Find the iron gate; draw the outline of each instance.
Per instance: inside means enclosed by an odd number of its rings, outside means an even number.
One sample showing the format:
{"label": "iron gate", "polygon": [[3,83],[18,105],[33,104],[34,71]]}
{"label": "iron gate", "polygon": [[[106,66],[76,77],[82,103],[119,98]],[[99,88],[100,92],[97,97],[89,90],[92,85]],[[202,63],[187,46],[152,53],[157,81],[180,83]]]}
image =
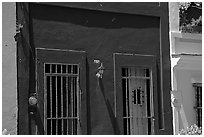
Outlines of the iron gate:
{"label": "iron gate", "polygon": [[45,109],[44,113],[45,117],[45,119],[46,131],[48,135],[65,135],[76,134],[79,129],[78,125],[79,117],[79,104],[80,100],[79,95],[79,69],[78,65],[68,64],[50,64],[46,63],[45,66],[45,99],[44,103]]}
{"label": "iron gate", "polygon": [[158,111],[157,104],[157,85],[156,64],[156,60],[155,56],[151,55],[130,54],[126,53],[114,53],[114,68],[115,72],[114,76],[115,82],[115,109],[117,120],[119,127],[123,134],[128,135],[151,135],[156,133],[155,127],[158,123],[158,116],[156,112]]}
{"label": "iron gate", "polygon": [[59,49],[46,49],[38,48],[36,54],[37,60],[36,64],[37,82],[37,96],[38,100],[37,109],[39,111],[39,115],[37,120],[42,121],[37,125],[37,129],[36,133],[34,132],[35,128],[35,125],[30,125],[33,130],[33,134],[61,135],[71,135],[86,134],[87,130],[86,129],[86,83],[86,64],[85,66],[86,53],[83,51],[63,50]]}
{"label": "iron gate", "polygon": [[130,135],[139,134],[152,134],[153,127],[153,99],[152,101],[153,96],[152,94],[151,73],[150,69],[141,67],[126,67],[122,68],[122,82],[123,102],[123,112],[124,130],[124,134]]}

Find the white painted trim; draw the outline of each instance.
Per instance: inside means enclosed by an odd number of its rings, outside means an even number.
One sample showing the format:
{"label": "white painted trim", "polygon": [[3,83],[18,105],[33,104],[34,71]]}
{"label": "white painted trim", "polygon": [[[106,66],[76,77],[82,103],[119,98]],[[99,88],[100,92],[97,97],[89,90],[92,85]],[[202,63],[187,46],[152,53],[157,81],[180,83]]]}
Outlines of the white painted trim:
{"label": "white painted trim", "polygon": [[81,52],[85,53],[85,51],[71,50],[62,49],[58,49],[46,48],[36,48],[36,50],[49,50],[54,51],[52,50],[57,51],[62,51],[75,52]]}
{"label": "white painted trim", "polygon": [[189,39],[198,40],[202,40],[202,34],[190,33],[183,33],[180,31],[171,31],[170,33],[173,38],[178,38]]}
{"label": "white painted trim", "polygon": [[149,55],[141,54],[127,53],[113,53],[114,57],[116,55],[120,55],[133,56],[147,56],[154,57],[156,55]]}
{"label": "white painted trim", "polygon": [[192,79],[191,77],[191,81],[192,85],[194,83],[201,83],[202,85],[202,77],[201,79],[194,77]]}
{"label": "white painted trim", "polygon": [[171,68],[174,70],[180,69],[187,70],[202,70],[202,56],[194,56],[180,55],[180,57],[177,57],[171,58]]}

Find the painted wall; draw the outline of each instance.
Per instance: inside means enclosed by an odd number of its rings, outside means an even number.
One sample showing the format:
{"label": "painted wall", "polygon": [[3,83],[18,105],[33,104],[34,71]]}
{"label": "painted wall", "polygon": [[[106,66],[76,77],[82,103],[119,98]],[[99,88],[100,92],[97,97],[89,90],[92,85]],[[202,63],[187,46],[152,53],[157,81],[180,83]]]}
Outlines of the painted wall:
{"label": "painted wall", "polygon": [[[201,82],[202,70],[200,69],[196,70],[196,68],[194,69],[179,69],[178,70],[177,65],[174,70],[174,73],[177,73],[176,76],[175,75],[177,81],[180,81],[177,84],[177,86],[178,90],[182,92],[183,102],[182,100],[185,113],[189,126],[195,124],[196,124],[196,112],[194,108],[195,104],[195,88],[193,88],[192,84],[192,80],[195,79],[199,82]],[[180,129],[184,128],[182,124],[180,124]],[[181,119],[180,118],[180,123],[182,123]],[[201,64],[201,59],[200,62]],[[199,67],[201,68],[201,66]]]}
{"label": "painted wall", "polygon": [[[183,105],[188,124],[189,126],[193,124],[196,124],[196,112],[194,108],[195,104],[195,90],[193,87],[193,83],[202,83],[202,39],[201,34],[184,34],[173,32],[173,36],[175,40],[175,53],[171,54],[177,56],[173,56],[172,61],[172,62],[175,61],[173,66],[172,67],[174,84],[173,82],[173,90],[181,91],[183,100]],[[180,126],[179,124],[180,129],[184,128],[181,119],[180,120]],[[176,55],[181,54],[178,56]],[[191,38],[188,37],[190,36]]]}
{"label": "painted wall", "polygon": [[[119,52],[120,53],[154,54],[159,55],[159,28],[159,18],[146,18],[141,16],[125,15],[95,11],[81,10],[83,9],[62,8],[62,7],[33,4],[31,7],[31,12],[33,28],[33,39],[35,47],[65,49],[86,51],[88,72],[87,81],[89,89],[87,90],[88,94],[89,102],[87,105],[89,110],[87,118],[88,122],[88,134],[114,134],[114,123],[112,123],[114,114],[114,89],[113,85],[114,81],[113,59],[113,53]],[[99,59],[103,64],[106,69],[103,76],[103,82],[104,92],[100,91],[97,83],[97,79],[95,75],[96,66],[94,63],[94,59]],[[152,24],[144,23],[149,21],[147,20],[152,20]],[[147,29],[139,29],[142,26]],[[149,46],[151,42],[152,46],[150,48]],[[148,48],[152,50],[146,50]]]}
{"label": "painted wall", "polygon": [[[88,102],[87,106],[88,112],[87,111],[88,129],[88,134],[119,134],[115,131],[114,114],[114,85],[113,87],[114,80],[113,73],[114,75],[113,60],[113,53],[131,53],[149,55],[155,55],[157,64],[160,67],[160,36],[159,27],[160,21],[158,17],[116,13],[112,12],[105,12],[64,7],[52,6],[46,5],[32,4],[30,7],[30,13],[32,20],[32,41],[33,47],[47,48],[51,48],[86,51],[87,57],[87,90]],[[164,100],[165,110],[165,130],[160,131],[158,126],[155,130],[156,134],[171,134],[172,130],[171,129],[171,112],[168,108],[170,107],[170,98]],[[100,59],[106,69],[103,76],[102,84],[104,88],[102,93],[99,89],[95,74],[96,66],[94,63],[94,59]],[[164,81],[169,81],[168,76],[168,71],[170,75],[170,68],[168,68],[168,62],[166,62],[164,66],[164,71],[166,71],[167,77],[164,77]],[[165,90],[163,94],[165,97],[169,97],[169,91]],[[165,55],[164,60],[168,60],[168,54]],[[171,87],[165,86],[163,87],[167,89]],[[157,83],[158,87],[160,86],[159,81]],[[158,73],[161,71],[158,67]],[[159,112],[155,112],[157,116]],[[157,122],[161,120],[156,119]]]}
{"label": "painted wall", "polygon": [[[170,31],[171,58],[172,78],[172,90],[176,91],[181,92],[182,96],[182,103],[187,121],[188,125],[189,126],[193,124],[196,124],[196,112],[194,108],[195,104],[195,90],[193,87],[193,83],[202,83],[202,34],[198,34],[182,33],[180,32],[178,27],[179,25],[179,15],[178,2],[174,2],[169,4],[169,10]],[[179,117],[179,123],[176,124],[176,116],[177,115],[173,114],[174,122],[174,134],[178,134],[178,131],[184,128],[183,123],[180,116]]]}
{"label": "painted wall", "polygon": [[[127,4],[140,14],[140,15],[129,11],[129,7],[112,4],[104,4],[105,10],[97,2],[97,7],[92,5],[95,9],[86,9],[78,7],[74,8],[71,6],[60,6],[44,4],[31,3],[27,4],[30,9],[22,8],[24,4],[20,3],[18,16],[25,25],[31,25],[22,28],[22,37],[25,38],[18,42],[18,79],[20,82],[18,83],[19,107],[19,134],[29,134],[31,129],[32,121],[29,120],[33,117],[29,113],[29,108],[27,100],[30,93],[36,91],[35,68],[35,48],[49,48],[86,51],[86,67],[87,73],[86,77],[87,89],[87,134],[118,134],[116,131],[114,100],[114,72],[113,53],[129,53],[149,55],[154,55],[156,58],[158,79],[157,84],[158,88],[157,93],[163,100],[164,108],[162,112],[161,101],[159,99],[157,105],[161,108],[159,112],[154,113],[160,117],[164,115],[164,125],[165,129],[160,130],[162,123],[160,118],[154,120],[161,125],[159,127],[158,123],[155,129],[156,134],[172,134],[172,115],[170,107],[170,71],[169,50],[168,29],[167,10],[167,3],[160,3],[164,6],[155,6],[145,7],[149,10],[144,10],[142,6],[135,4],[139,9],[128,3]],[[94,59],[99,59],[105,68],[104,76],[99,85],[95,74],[97,67],[94,63]],[[151,10],[154,11],[154,15],[150,14]],[[111,7],[115,8],[117,12],[113,11]],[[39,121],[35,118],[33,118],[34,122]],[[161,89],[164,94],[159,94]],[[28,12],[30,16],[30,21],[28,18]],[[159,75],[163,72],[166,75]],[[121,11],[127,11],[122,14]],[[143,16],[148,13],[149,16]],[[106,8],[110,9],[112,10],[106,10]],[[23,11],[22,9],[27,9]]]}
{"label": "painted wall", "polygon": [[2,5],[2,130],[7,129],[7,130],[9,134],[17,134],[17,76],[16,57],[16,43],[14,39],[15,34],[16,30],[16,6],[14,2],[3,2]]}

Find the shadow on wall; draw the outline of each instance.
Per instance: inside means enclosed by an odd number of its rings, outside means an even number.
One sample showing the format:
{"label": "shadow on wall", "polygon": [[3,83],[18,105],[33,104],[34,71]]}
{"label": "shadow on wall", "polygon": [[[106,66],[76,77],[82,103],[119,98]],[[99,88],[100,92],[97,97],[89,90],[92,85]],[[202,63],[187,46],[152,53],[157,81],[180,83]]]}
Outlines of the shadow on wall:
{"label": "shadow on wall", "polygon": [[[145,28],[159,28],[159,18],[150,16],[133,15],[129,14],[125,14],[108,12],[104,12],[92,10],[87,10],[75,8],[71,8],[54,6],[48,5],[32,4],[31,7],[31,13],[32,17],[37,19],[50,21],[69,22],[73,24],[75,24],[80,25],[88,27],[109,28],[138,28],[140,29]],[[151,23],[149,23],[149,20],[151,20]],[[140,20],[137,19],[139,18]]]}
{"label": "shadow on wall", "polygon": [[101,91],[106,104],[106,108],[107,107],[111,122],[112,126],[114,129],[114,134],[116,135],[120,135],[121,134],[121,130],[120,132],[119,127],[113,111],[111,107],[110,103],[108,99],[106,99],[104,91],[104,87],[102,81],[102,79],[100,78],[98,78],[98,83],[100,90]]}

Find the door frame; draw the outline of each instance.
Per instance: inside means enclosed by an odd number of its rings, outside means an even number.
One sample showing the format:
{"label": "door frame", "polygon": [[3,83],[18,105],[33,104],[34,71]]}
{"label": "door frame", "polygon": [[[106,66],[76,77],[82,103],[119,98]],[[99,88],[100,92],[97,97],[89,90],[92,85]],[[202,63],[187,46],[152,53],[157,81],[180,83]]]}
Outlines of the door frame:
{"label": "door frame", "polygon": [[[59,49],[38,48],[37,48],[36,49],[36,92],[38,100],[43,100],[43,102],[38,102],[37,107],[39,111],[39,115],[41,118],[41,123],[44,125],[39,127],[43,127],[43,131],[39,132],[35,132],[38,134],[43,134],[45,133],[44,110],[44,89],[45,91],[44,84],[44,64],[47,63],[55,63],[74,64],[78,64],[80,69],[80,71],[79,78],[80,76],[79,85],[81,97],[80,110],[79,116],[80,118],[80,124],[81,130],[80,134],[87,134],[87,118],[86,89],[86,52],[84,51],[69,50]],[[41,90],[43,90],[43,92],[37,92]]]}
{"label": "door frame", "polygon": [[158,134],[156,133],[155,133],[159,123],[158,122],[158,93],[159,91],[157,89],[157,80],[156,61],[156,57],[153,55],[132,54],[124,53],[115,53],[113,54],[114,72],[114,97],[115,111],[115,115],[119,129],[121,134],[124,134],[124,129],[123,124],[124,126],[123,119],[123,105],[122,82],[122,73],[121,68],[124,67],[128,67],[132,66],[139,67],[147,67],[151,69],[152,73],[152,77],[153,95],[153,100],[154,106],[153,104],[154,114],[154,126],[153,124],[154,129],[152,130],[154,130],[153,134]]}

